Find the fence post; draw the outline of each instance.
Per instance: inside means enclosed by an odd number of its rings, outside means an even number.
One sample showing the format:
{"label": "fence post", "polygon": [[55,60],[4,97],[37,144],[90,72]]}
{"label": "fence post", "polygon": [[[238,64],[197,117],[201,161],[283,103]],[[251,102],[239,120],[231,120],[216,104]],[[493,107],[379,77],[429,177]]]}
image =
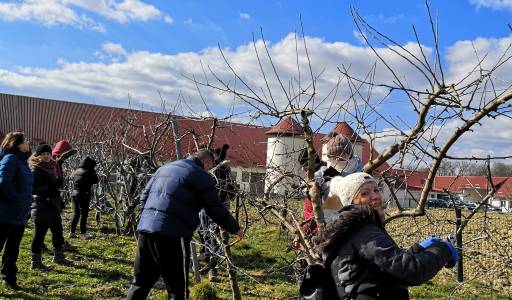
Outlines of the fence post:
{"label": "fence post", "polygon": [[456,246],[458,254],[457,269],[457,280],[460,284],[464,280],[463,273],[463,260],[462,253],[463,255],[462,246],[462,231],[459,232],[459,228],[461,227],[462,219],[461,209],[458,207],[455,208],[456,220]]}

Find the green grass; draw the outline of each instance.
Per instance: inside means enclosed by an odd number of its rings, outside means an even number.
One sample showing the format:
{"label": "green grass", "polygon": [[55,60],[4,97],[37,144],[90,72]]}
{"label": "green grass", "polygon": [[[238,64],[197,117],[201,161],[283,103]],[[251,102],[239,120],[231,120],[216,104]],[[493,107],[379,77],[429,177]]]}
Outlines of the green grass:
{"label": "green grass", "polygon": [[[46,273],[30,270],[30,245],[33,229],[30,221],[22,242],[18,264],[19,271],[18,282],[25,289],[21,292],[13,292],[0,285],[0,298],[5,299],[120,299],[125,298],[132,276],[136,244],[132,236],[117,236],[108,228],[96,228],[93,223],[89,226],[92,239],[84,241],[75,238],[69,241],[78,248],[76,252],[67,252],[67,258],[74,262],[74,266],[61,266],[51,263],[51,253],[43,253],[43,261],[53,269]],[[278,226],[258,220],[246,234],[244,240],[233,247],[233,261],[240,268],[238,273],[243,299],[295,299],[298,293],[298,287],[294,273],[290,266],[295,257],[295,253],[287,248],[292,238],[284,231],[280,230]],[[454,273],[446,273],[436,277],[432,282],[410,289],[412,299],[511,299],[503,290],[492,288],[481,281],[472,281],[459,288],[454,282]],[[219,299],[230,299],[230,286],[223,266],[219,275],[220,282],[212,283]],[[150,299],[167,299],[163,282],[158,282],[150,294]],[[196,294],[210,290],[207,277],[203,277],[200,287],[190,287]],[[47,234],[45,245],[51,247],[51,235]],[[65,231],[67,236],[68,220],[65,220]]]}

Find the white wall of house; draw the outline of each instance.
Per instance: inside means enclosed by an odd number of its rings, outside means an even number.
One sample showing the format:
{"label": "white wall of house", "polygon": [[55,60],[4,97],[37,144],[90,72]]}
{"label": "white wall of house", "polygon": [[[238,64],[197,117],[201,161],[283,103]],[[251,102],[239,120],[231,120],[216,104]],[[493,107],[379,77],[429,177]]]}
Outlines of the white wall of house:
{"label": "white wall of house", "polygon": [[[231,168],[233,178],[234,178],[239,185],[240,189],[247,193],[256,192],[263,192],[264,182],[264,178],[266,175],[266,169],[262,167],[251,167],[247,168],[238,166]],[[260,185],[261,185],[261,191],[257,191]],[[250,188],[252,184],[252,189]]]}
{"label": "white wall of house", "polygon": [[[417,190],[411,190],[407,191],[404,189],[397,189],[399,190],[395,190],[395,194],[402,208],[413,208],[417,206],[417,201],[419,198],[421,191]],[[390,208],[396,207],[396,205],[392,199],[391,194],[388,189],[386,185],[383,189],[383,193],[384,199],[388,200],[392,200],[388,204]]]}
{"label": "white wall of house", "polygon": [[[265,190],[283,174],[288,173],[299,175],[301,174],[301,167],[298,160],[301,150],[305,148],[305,141],[303,136],[282,136],[270,135],[267,144],[267,173],[265,183]],[[273,193],[280,194],[284,194],[292,189],[291,185],[300,183],[299,178],[288,178],[273,187]]]}
{"label": "white wall of house", "polygon": [[493,198],[490,202],[490,204],[496,207],[502,208],[503,211],[508,212],[512,212],[512,200],[510,199],[497,198]]}

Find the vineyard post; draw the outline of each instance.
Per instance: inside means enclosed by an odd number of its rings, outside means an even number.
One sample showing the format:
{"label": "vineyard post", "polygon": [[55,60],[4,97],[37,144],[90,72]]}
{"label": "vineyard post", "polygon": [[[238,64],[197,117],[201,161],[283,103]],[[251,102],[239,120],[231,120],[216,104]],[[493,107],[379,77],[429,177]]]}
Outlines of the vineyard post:
{"label": "vineyard post", "polygon": [[462,247],[462,230],[458,231],[461,226],[462,220],[461,208],[456,206],[455,210],[456,218],[456,246],[458,254],[457,269],[457,280],[459,283],[463,282],[463,266]]}

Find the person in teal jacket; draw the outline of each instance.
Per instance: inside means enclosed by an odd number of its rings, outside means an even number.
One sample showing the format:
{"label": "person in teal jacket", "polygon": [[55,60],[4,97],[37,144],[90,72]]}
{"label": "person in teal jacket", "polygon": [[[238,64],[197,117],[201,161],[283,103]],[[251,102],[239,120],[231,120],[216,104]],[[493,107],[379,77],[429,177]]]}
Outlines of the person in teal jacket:
{"label": "person in teal jacket", "polygon": [[1,271],[5,285],[15,290],[21,289],[16,282],[17,269],[16,264],[19,252],[19,248],[20,244],[28,218],[32,200],[32,175],[27,160],[30,155],[30,151],[29,142],[26,138],[23,132],[8,132],[0,146],[0,250],[3,251]]}

